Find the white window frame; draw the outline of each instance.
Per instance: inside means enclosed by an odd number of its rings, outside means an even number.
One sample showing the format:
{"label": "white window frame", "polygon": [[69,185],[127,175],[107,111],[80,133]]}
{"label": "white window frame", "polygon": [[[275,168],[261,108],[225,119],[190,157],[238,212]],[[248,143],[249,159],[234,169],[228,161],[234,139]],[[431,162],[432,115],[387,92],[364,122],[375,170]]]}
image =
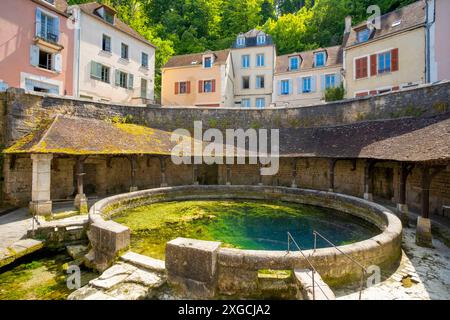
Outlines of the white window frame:
{"label": "white window frame", "polygon": [[[265,76],[263,75],[257,75],[256,78],[255,85],[256,89],[263,89],[265,88]],[[259,81],[257,80],[262,78],[262,80],[263,78],[264,86],[261,86],[261,81]]]}
{"label": "white window frame", "polygon": [[[310,76],[305,76],[301,78],[301,93],[304,94],[308,94],[313,92],[312,89],[312,80],[313,76],[309,75]],[[309,91],[304,91],[305,85],[304,87],[304,83],[305,79],[309,79]]]}
{"label": "white window frame", "polygon": [[[251,106],[251,99],[249,98],[242,98],[241,101],[241,107],[246,108],[250,108]],[[247,106],[246,104],[245,106],[244,101],[249,103],[248,104]]]}
{"label": "white window frame", "polygon": [[[328,74],[324,74],[325,86],[325,90],[328,89],[332,88],[336,88],[336,84],[337,74],[335,73],[326,73]],[[329,77],[332,76],[333,78],[333,85],[328,87],[327,84],[327,77]]]}
{"label": "white window frame", "polygon": [[238,36],[237,39],[236,43],[238,47],[244,47],[246,44],[246,40],[245,36]]}
{"label": "white window frame", "polygon": [[[141,67],[147,69],[149,69],[149,54],[145,52],[141,52]],[[144,54],[147,58],[146,65],[143,64],[144,58],[143,60]]]}
{"label": "white window frame", "polygon": [[266,35],[258,35],[257,38],[257,45],[265,45],[267,40],[266,37],[267,39]]}
{"label": "white window frame", "polygon": [[[256,98],[255,104],[256,108],[261,108],[261,109],[266,107],[266,99],[264,98]],[[261,102],[261,101],[263,102],[261,106],[259,102]]]}
{"label": "white window frame", "polygon": [[[286,96],[290,95],[291,90],[290,85],[291,79],[280,79],[281,88],[280,95],[282,96]],[[284,83],[287,82],[287,93],[284,93],[283,88],[284,90],[283,86],[283,82]]]}
{"label": "white window frame", "polygon": [[[264,53],[260,53],[256,55],[256,67],[264,67],[265,65],[265,57]],[[260,64],[260,59],[262,56],[262,64]]]}
{"label": "white window frame", "polygon": [[[290,57],[289,60],[289,70],[292,71],[296,71],[300,69],[300,59],[297,55],[297,57]],[[292,62],[290,62],[294,60],[298,61],[297,62],[297,68],[295,69],[290,68],[292,67]]]}

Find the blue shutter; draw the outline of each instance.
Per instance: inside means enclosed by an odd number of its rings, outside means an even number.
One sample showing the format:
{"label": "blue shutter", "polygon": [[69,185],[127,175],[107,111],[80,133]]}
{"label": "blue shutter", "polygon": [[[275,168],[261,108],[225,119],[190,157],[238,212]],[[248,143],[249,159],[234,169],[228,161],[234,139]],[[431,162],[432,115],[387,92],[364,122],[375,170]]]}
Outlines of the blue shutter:
{"label": "blue shutter", "polygon": [[36,8],[36,28],[35,35],[37,36],[41,36],[42,22],[42,13],[40,9],[38,8]]}
{"label": "blue shutter", "polygon": [[30,64],[33,66],[37,67],[39,63],[39,47],[35,45],[32,45],[30,48]]}
{"label": "blue shutter", "polygon": [[289,95],[291,95],[293,91],[293,83],[292,79],[290,79],[288,80],[289,88]]}
{"label": "blue shutter", "polygon": [[297,91],[300,95],[302,92],[303,83],[303,79],[302,77],[298,77],[297,80],[298,86]]}
{"label": "blue shutter", "polygon": [[59,17],[55,17],[53,20],[53,32],[56,36],[56,42],[59,42]]}
{"label": "blue shutter", "polygon": [[282,89],[282,83],[280,79],[277,84],[278,88],[277,92],[279,97],[280,95],[281,97]]}
{"label": "blue shutter", "polygon": [[316,92],[317,84],[317,76],[311,76],[310,80],[311,82],[311,92]]}
{"label": "blue shutter", "polygon": [[326,87],[326,77],[325,75],[321,75],[321,91],[325,91]]}

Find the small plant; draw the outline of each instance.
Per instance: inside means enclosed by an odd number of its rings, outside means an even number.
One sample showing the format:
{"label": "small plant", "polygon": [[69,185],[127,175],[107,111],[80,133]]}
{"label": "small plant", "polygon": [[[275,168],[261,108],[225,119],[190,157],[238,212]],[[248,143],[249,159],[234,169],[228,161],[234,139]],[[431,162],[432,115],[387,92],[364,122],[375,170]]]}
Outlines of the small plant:
{"label": "small plant", "polygon": [[342,83],[339,87],[331,88],[326,89],[324,97],[325,97],[325,101],[328,102],[343,100],[345,95],[345,90],[343,86],[343,84]]}

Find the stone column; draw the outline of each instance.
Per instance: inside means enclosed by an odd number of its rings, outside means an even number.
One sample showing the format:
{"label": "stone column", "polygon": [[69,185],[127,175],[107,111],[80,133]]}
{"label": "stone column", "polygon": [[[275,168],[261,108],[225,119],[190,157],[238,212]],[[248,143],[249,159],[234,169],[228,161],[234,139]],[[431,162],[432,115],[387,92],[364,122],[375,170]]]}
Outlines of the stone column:
{"label": "stone column", "polygon": [[412,169],[412,166],[409,166],[405,163],[401,163],[399,169],[400,173],[399,190],[399,202],[397,205],[397,210],[399,211],[401,220],[404,227],[409,227],[408,207],[406,203],[406,186],[407,178],[410,173]]}
{"label": "stone column", "polygon": [[364,182],[365,186],[364,191],[364,199],[366,200],[373,201],[373,195],[372,191],[373,187],[373,176],[372,178],[373,168],[375,163],[371,160],[367,160],[365,165],[364,178]]}
{"label": "stone column", "polygon": [[137,163],[137,157],[136,155],[132,155],[129,159],[130,159],[131,169],[131,181],[130,192],[133,192],[138,190],[138,188],[136,184],[136,173],[138,164]]}
{"label": "stone column", "polygon": [[32,200],[30,203],[30,211],[35,215],[52,215],[51,187],[51,162],[54,154],[31,154],[32,164]]}
{"label": "stone column", "polygon": [[160,164],[161,178],[161,187],[167,187],[168,185],[166,179],[166,168],[165,157],[159,157]]}
{"label": "stone column", "polygon": [[226,185],[231,185],[231,165],[226,165]]}
{"label": "stone column", "polygon": [[297,188],[296,180],[297,174],[297,160],[295,157],[293,160],[292,158],[291,164],[292,176],[292,180],[291,187],[293,188]]}
{"label": "stone column", "polygon": [[84,194],[83,185],[83,176],[85,175],[84,168],[84,162],[86,158],[84,157],[77,157],[76,161],[76,165],[77,187],[77,194],[74,201],[74,205],[80,212],[81,213],[87,213],[88,211],[88,204],[86,195]]}
{"label": "stone column", "polygon": [[446,167],[435,167],[430,173],[431,167],[424,165],[420,166],[421,174],[421,216],[418,217],[416,231],[416,244],[420,246],[432,247],[432,242],[431,221],[429,218],[429,197],[431,182],[435,175],[442,171]]}
{"label": "stone column", "polygon": [[198,172],[199,170],[198,165],[194,164],[193,167],[193,184],[195,185],[199,185],[198,176]]}
{"label": "stone column", "polygon": [[328,169],[329,175],[329,186],[328,191],[330,192],[334,192],[334,183],[335,169],[335,165],[337,161],[336,159],[329,159],[328,161],[329,167],[329,171]]}

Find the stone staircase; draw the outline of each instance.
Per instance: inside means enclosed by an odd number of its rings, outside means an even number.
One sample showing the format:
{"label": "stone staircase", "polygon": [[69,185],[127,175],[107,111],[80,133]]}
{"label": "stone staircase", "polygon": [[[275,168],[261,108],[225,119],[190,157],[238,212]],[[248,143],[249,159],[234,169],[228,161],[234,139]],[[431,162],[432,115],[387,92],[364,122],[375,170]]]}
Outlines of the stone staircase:
{"label": "stone staircase", "polygon": [[327,284],[322,280],[321,276],[317,273],[314,274],[314,285],[313,282],[313,278],[312,271],[308,269],[294,269],[294,276],[300,291],[302,294],[304,300],[335,300],[335,296],[333,292]]}

